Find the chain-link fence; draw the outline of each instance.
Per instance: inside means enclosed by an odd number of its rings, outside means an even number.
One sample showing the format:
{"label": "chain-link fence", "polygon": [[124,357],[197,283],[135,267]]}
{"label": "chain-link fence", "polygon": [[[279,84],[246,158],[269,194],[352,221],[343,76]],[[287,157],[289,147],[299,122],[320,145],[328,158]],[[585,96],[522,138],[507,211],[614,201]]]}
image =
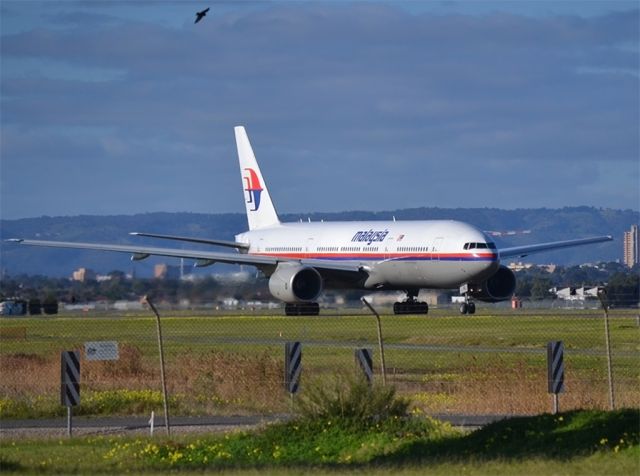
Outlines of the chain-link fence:
{"label": "chain-link fence", "polygon": [[[547,342],[560,340],[564,342],[565,391],[559,397],[561,411],[576,408],[610,408],[604,316],[603,310],[512,309],[479,306],[478,314],[462,316],[453,308],[432,309],[427,316],[392,316],[390,308],[379,308],[386,361],[387,383],[395,386],[399,394],[409,397],[416,410],[429,414],[532,414],[552,411],[552,398],[547,392]],[[302,342],[301,394],[312,380],[359,372],[354,356],[355,348],[372,349],[375,379],[380,381],[380,356],[375,319],[364,306],[347,310],[323,309],[320,317],[283,317],[280,308],[266,312],[176,311],[160,308],[171,414],[180,415],[271,414],[290,411],[291,398],[284,388],[284,348],[286,342]],[[79,350],[81,355],[81,404],[74,413],[89,415],[149,415],[151,411],[162,413],[162,391],[155,317],[150,309],[133,313],[87,311],[43,317],[5,317],[0,320],[0,418],[42,418],[65,414],[60,402],[60,351]],[[615,407],[640,407],[640,320],[637,310],[610,310],[609,315]],[[88,342],[117,342],[118,360],[92,360],[87,354]]]}

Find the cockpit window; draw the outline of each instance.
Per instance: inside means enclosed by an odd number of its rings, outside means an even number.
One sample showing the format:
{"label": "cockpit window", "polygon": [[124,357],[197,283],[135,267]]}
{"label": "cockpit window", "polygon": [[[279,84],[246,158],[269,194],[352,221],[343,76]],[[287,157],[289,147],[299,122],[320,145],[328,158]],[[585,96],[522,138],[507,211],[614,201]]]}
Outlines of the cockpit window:
{"label": "cockpit window", "polygon": [[496,249],[496,247],[495,243],[491,242],[487,243],[480,242],[476,243],[465,243],[463,248],[466,250],[473,249]]}

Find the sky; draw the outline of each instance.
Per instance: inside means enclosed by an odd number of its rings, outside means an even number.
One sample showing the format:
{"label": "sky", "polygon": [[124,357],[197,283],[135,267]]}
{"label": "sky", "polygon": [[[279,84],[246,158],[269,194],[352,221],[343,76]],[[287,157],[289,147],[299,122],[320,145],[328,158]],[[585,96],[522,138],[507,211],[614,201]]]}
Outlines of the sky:
{"label": "sky", "polygon": [[[245,125],[278,212],[287,213],[438,207],[557,208],[580,205],[640,210],[640,12],[636,1],[471,1],[370,1],[52,1],[0,1],[0,214],[3,219],[48,216],[133,214],[153,211],[213,213],[245,211],[233,126]],[[194,24],[196,10],[211,7],[203,21]]]}

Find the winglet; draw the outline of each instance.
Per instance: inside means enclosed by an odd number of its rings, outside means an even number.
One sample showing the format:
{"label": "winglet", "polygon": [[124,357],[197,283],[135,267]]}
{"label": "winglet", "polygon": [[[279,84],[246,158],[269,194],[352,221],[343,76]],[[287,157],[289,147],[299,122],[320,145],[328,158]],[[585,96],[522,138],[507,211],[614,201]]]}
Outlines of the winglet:
{"label": "winglet", "polygon": [[245,130],[244,126],[236,126],[234,129],[242,179],[249,229],[251,230],[269,227],[276,225],[280,223],[265,182],[258,165],[252,148]]}

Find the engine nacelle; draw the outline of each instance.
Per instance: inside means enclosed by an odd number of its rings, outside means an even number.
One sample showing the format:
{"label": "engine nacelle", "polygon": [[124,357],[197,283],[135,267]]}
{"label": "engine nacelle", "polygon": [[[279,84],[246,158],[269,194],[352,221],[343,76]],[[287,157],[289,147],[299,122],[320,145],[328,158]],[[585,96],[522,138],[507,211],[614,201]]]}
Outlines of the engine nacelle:
{"label": "engine nacelle", "polygon": [[269,279],[269,290],[273,296],[287,303],[306,302],[313,301],[318,297],[322,290],[323,286],[323,280],[318,271],[314,268],[295,264],[280,263]]}
{"label": "engine nacelle", "polygon": [[505,266],[501,265],[496,273],[482,283],[469,283],[469,294],[476,299],[486,302],[495,302],[507,300],[511,298],[516,288],[516,278],[513,272]]}

